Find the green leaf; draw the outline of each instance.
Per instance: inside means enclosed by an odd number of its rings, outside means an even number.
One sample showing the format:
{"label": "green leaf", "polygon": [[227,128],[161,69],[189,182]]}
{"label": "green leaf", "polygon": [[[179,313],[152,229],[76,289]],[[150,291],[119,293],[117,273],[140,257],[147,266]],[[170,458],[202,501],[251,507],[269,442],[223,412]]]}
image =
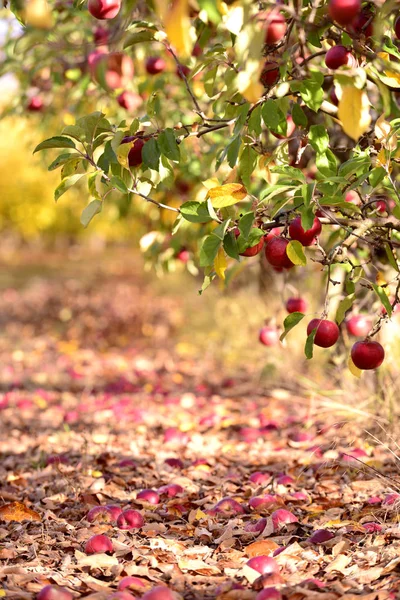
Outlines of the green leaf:
{"label": "green leaf", "polygon": [[212,232],[211,235],[213,235],[219,239],[221,241],[224,239],[227,229],[230,223],[230,219],[228,219],[222,223],[215,228]]}
{"label": "green leaf", "polygon": [[338,306],[336,314],[335,320],[340,326],[340,323],[344,320],[346,312],[351,308],[354,302],[355,298],[355,294],[354,293],[347,296],[341,300]]}
{"label": "green leaf", "polygon": [[236,135],[229,144],[227,148],[227,159],[228,163],[231,168],[234,168],[237,162],[239,151],[241,144],[241,139],[240,135]]}
{"label": "green leaf", "polygon": [[305,80],[299,85],[299,89],[301,97],[304,102],[309,108],[315,112],[318,112],[319,108],[320,108],[324,98],[324,93],[322,85],[324,78],[322,72],[312,71],[311,74],[311,79]]}
{"label": "green leaf", "polygon": [[[212,205],[211,200],[209,197],[207,200],[207,208],[211,218],[215,221],[217,222],[221,222]],[[224,210],[223,208],[222,210]]]}
{"label": "green leaf", "polygon": [[76,173],[77,169],[81,162],[81,157],[78,156],[78,158],[73,158],[68,161],[66,161],[61,170],[61,179],[64,179]]}
{"label": "green leaf", "polygon": [[238,247],[237,240],[235,234],[231,231],[227,232],[224,238],[223,242],[223,246],[225,251],[228,256],[237,260],[239,259]]}
{"label": "green leaf", "polygon": [[121,178],[116,176],[112,176],[110,179],[110,184],[119,191],[124,194],[125,194],[129,193],[128,189],[125,183]]}
{"label": "green leaf", "polygon": [[206,274],[201,288],[199,291],[199,295],[203,295],[201,294],[209,287],[213,280],[216,276],[215,274],[211,275],[212,274]]}
{"label": "green leaf", "polygon": [[304,352],[305,350],[305,355],[308,360],[312,359],[313,355],[314,341],[317,330],[317,328],[314,328],[308,336],[306,342]]}
{"label": "green leaf", "polygon": [[310,207],[314,194],[316,184],[314,181],[313,183],[305,184],[301,186],[301,193],[305,207],[308,208]]}
{"label": "green leaf", "polygon": [[298,240],[293,240],[288,243],[286,250],[287,255],[290,260],[296,265],[305,266],[307,263],[307,261],[302,244]]}
{"label": "green leaf", "polygon": [[72,159],[78,159],[83,160],[82,156],[76,153],[64,153],[62,154],[61,154],[49,165],[48,170],[50,171],[54,170],[59,167],[70,161]]}
{"label": "green leaf", "polygon": [[180,150],[175,137],[174,132],[171,128],[167,128],[159,135],[157,141],[160,152],[164,155],[169,159],[175,162],[179,162],[180,158]]}
{"label": "green leaf", "polygon": [[246,187],[249,187],[251,182],[250,178],[253,172],[256,167],[259,155],[254,149],[251,145],[246,144],[243,149],[240,155],[238,171],[239,175]]}
{"label": "green leaf", "polygon": [[284,326],[284,332],[282,333],[280,337],[280,341],[283,341],[284,339],[290,331],[292,329],[303,319],[305,315],[303,313],[299,312],[293,312],[286,317],[283,324]]}
{"label": "green leaf", "polygon": [[159,148],[157,142],[155,138],[151,138],[151,139],[147,141],[144,145],[142,149],[142,155],[143,163],[151,169],[158,171],[159,167],[160,157],[161,156]]}
{"label": "green leaf", "polygon": [[398,265],[397,259],[389,243],[385,243],[385,248],[388,259],[393,269],[399,272],[399,263]]}
{"label": "green leaf", "polygon": [[250,104],[249,103],[245,103],[238,108],[237,112],[238,116],[235,124],[234,131],[233,130],[234,135],[240,133],[246,121],[250,106]]}
{"label": "green leaf", "polygon": [[106,132],[112,132],[112,128],[109,122],[105,117],[103,113],[99,111],[96,111],[77,120],[76,125],[84,130],[85,137],[87,142],[90,143],[98,136]]}
{"label": "green leaf", "polygon": [[304,207],[300,209],[301,217],[301,224],[304,230],[306,231],[312,227],[314,220],[315,216],[311,208],[308,208]]}
{"label": "green leaf", "polygon": [[252,228],[255,217],[254,213],[252,212],[248,212],[243,215],[240,219],[238,223],[238,227],[243,238],[247,241],[250,232]]}
{"label": "green leaf", "polygon": [[278,106],[275,100],[269,99],[262,106],[262,117],[264,122],[266,126],[274,131],[278,130],[279,126],[285,126],[285,130],[282,132],[285,136],[287,129],[287,124],[285,116]]}
{"label": "green leaf", "polygon": [[205,238],[200,250],[199,262],[201,267],[212,266],[217,255],[218,251],[222,244],[222,239],[212,234]]}
{"label": "green leaf", "polygon": [[133,33],[128,34],[124,42],[123,48],[127,48],[135,44],[149,42],[155,39],[154,35],[155,31],[145,30],[140,30],[142,31],[137,31]]}
{"label": "green leaf", "polygon": [[295,124],[300,127],[307,127],[308,121],[306,116],[299,104],[295,103],[293,106],[292,113],[292,117]]}
{"label": "green leaf", "polygon": [[75,144],[70,138],[61,136],[56,136],[43,141],[39,145],[38,144],[33,152],[33,154],[39,151],[47,149],[58,148],[76,148]]}
{"label": "green leaf", "polygon": [[203,202],[188,201],[180,207],[182,217],[186,220],[190,222],[197,223],[206,223],[212,220],[207,207],[207,203]]}
{"label": "green leaf", "polygon": [[76,125],[68,125],[63,129],[62,134],[65,135],[72,137],[78,141],[81,141],[84,137],[85,132],[82,128]]}
{"label": "green leaf", "polygon": [[217,3],[213,0],[198,0],[198,2],[200,9],[205,11],[209,20],[216,25],[221,21],[221,15],[217,7]]}
{"label": "green leaf", "polygon": [[76,174],[66,178],[62,180],[58,187],[56,189],[54,193],[55,202],[56,201],[71,187],[79,181],[82,177],[86,175],[86,173],[82,174]]}
{"label": "green leaf", "polygon": [[382,182],[386,175],[386,171],[384,167],[375,167],[370,171],[369,176],[369,182],[372,187],[375,188]]}
{"label": "green leaf", "polygon": [[251,113],[248,122],[248,129],[249,133],[254,133],[258,136],[261,134],[262,130],[262,125],[261,120],[262,116],[261,113],[262,109],[262,105],[258,105]]}
{"label": "green leaf", "polygon": [[99,200],[93,200],[86,206],[81,215],[80,221],[85,228],[87,227],[95,215],[101,212],[102,208],[102,202]]}
{"label": "green leaf", "polygon": [[321,154],[326,152],[329,147],[329,136],[325,125],[312,125],[309,131],[308,138],[309,142],[313,148],[316,152]]}
{"label": "green leaf", "polygon": [[330,178],[337,173],[337,160],[335,156],[329,148],[324,154],[317,153],[316,160],[316,166],[320,173],[325,176]]}
{"label": "green leaf", "polygon": [[386,310],[389,317],[390,318],[393,310],[389,299],[384,289],[376,284],[372,284],[372,286],[375,292],[379,298],[382,304]]}

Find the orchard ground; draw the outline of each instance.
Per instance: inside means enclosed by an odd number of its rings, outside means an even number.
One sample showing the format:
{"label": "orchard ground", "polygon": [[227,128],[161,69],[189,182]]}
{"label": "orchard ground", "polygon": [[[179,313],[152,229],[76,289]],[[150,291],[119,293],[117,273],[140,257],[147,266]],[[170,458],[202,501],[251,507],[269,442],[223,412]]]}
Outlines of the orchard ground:
{"label": "orchard ground", "polygon": [[[0,588],[5,598],[32,599],[47,584],[65,586],[76,598],[110,599],[126,575],[139,578],[130,590],[134,597],[161,583],[185,598],[255,599],[262,587],[274,586],[284,598],[369,599],[396,598],[400,583],[396,569],[399,562],[397,459],[372,436],[391,446],[390,432],[396,417],[386,407],[374,414],[377,373],[363,375],[361,380],[337,374],[330,353],[319,348],[317,360],[308,363],[302,356],[301,330],[288,336],[285,346],[266,348],[257,343],[258,329],[262,320],[283,310],[275,289],[259,298],[255,285],[238,285],[229,298],[215,288],[199,298],[197,281],[189,278],[182,269],[167,279],[156,280],[153,272],[144,277],[138,256],[127,247],[100,254],[83,245],[58,253],[13,252],[1,255],[1,426]],[[141,512],[145,525],[126,531],[102,516],[90,523],[86,518],[92,507],[111,504]],[[96,554],[85,552],[87,542],[93,535],[105,535],[112,541],[112,552]],[[159,504],[147,504],[136,497],[143,488],[157,490]],[[273,572],[263,576],[245,563],[257,556],[273,557],[273,562],[251,565]]]}

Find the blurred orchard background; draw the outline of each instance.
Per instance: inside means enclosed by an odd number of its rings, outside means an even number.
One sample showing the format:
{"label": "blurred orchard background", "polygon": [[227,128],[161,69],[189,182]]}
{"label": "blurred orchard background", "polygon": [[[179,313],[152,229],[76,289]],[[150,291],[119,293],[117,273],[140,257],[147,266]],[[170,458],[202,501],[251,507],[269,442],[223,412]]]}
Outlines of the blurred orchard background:
{"label": "blurred orchard background", "polygon": [[[363,374],[362,380],[356,379],[346,367],[348,351],[354,341],[343,328],[343,339],[337,349],[317,349],[317,358],[309,362],[304,355],[306,324],[301,323],[282,344],[267,348],[258,342],[259,330],[265,323],[280,327],[287,313],[284,305],[289,297],[300,295],[308,302],[307,316],[316,317],[324,298],[320,263],[311,264],[296,274],[276,273],[265,264],[264,252],[239,264],[227,291],[222,282],[199,294],[203,278],[191,257],[196,248],[196,225],[186,223],[178,236],[170,237],[176,215],[141,201],[128,203],[124,197],[113,195],[100,214],[84,229],[79,217],[89,198],[87,189],[74,187],[55,204],[54,190],[59,180],[59,172],[47,170],[48,158],[31,152],[42,140],[60,132],[60,124],[69,125],[75,123],[75,116],[48,91],[45,126],[42,112],[29,113],[24,106],[16,106],[19,100],[18,83],[11,73],[1,77],[0,168],[1,294],[0,302],[5,308],[2,319],[3,326],[14,331],[11,308],[22,289],[40,293],[41,286],[74,286],[74,281],[85,282],[88,295],[109,279],[117,278],[115,310],[125,333],[110,338],[106,345],[138,346],[155,351],[172,348],[182,360],[212,361],[221,379],[235,377],[250,382],[261,392],[281,387],[315,397],[340,410],[352,404],[356,411],[382,411],[392,419],[395,410],[400,352],[400,316],[394,315],[391,325],[382,334],[388,358],[380,370]],[[174,189],[156,198],[174,207],[201,194],[201,152],[195,152],[193,160],[177,181]],[[142,288],[154,307],[162,306],[161,317],[152,324],[136,311],[125,311],[131,290],[140,295]],[[53,316],[66,340],[74,341],[73,314],[66,295],[64,305],[58,305]],[[80,101],[86,104],[81,111],[102,110],[108,118],[115,118],[122,113],[113,97],[91,100],[90,96]],[[0,14],[0,43],[18,33],[20,25],[4,9]],[[145,49],[136,51],[139,60],[145,60]],[[148,77],[143,68],[139,76],[144,80]],[[45,82],[48,76],[45,69],[40,74]],[[152,248],[158,257],[153,261]],[[171,58],[170,70],[175,69]]]}

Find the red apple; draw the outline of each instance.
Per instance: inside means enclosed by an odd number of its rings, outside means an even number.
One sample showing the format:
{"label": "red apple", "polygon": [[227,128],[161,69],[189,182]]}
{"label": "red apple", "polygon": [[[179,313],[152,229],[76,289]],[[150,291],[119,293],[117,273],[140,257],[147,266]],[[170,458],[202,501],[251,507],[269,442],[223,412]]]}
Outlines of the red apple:
{"label": "red apple", "polygon": [[286,307],[286,309],[288,313],[299,312],[304,313],[306,312],[308,307],[306,302],[303,298],[299,297],[292,297],[287,300]]}
{"label": "red apple", "polygon": [[106,505],[105,507],[109,512],[111,514],[112,520],[116,521],[118,517],[122,512],[122,510],[120,506],[116,505],[113,505],[109,504],[111,505]]}
{"label": "red apple", "polygon": [[186,263],[188,262],[190,258],[190,254],[188,250],[184,249],[181,249],[177,254],[176,256],[177,260],[182,261],[180,262]]}
{"label": "red apple", "polygon": [[85,553],[89,555],[99,553],[113,552],[113,545],[111,540],[107,536],[102,534],[92,536],[86,543],[85,546]]}
{"label": "red apple", "polygon": [[246,565],[251,568],[263,575],[268,574],[273,574],[279,572],[279,566],[277,562],[272,558],[267,556],[262,555],[260,556],[256,556],[247,561]]}
{"label": "red apple", "polygon": [[273,61],[265,61],[263,69],[261,73],[260,80],[261,84],[265,87],[270,87],[276,84],[280,77],[279,64]]}
{"label": "red apple", "polygon": [[250,481],[251,482],[257,485],[260,485],[265,484],[271,480],[271,475],[267,473],[259,472],[256,472],[252,473],[249,479]]}
{"label": "red apple", "polygon": [[256,600],[282,600],[282,595],[280,591],[276,588],[274,587],[267,587],[260,591],[257,595],[255,599]]}
{"label": "red apple", "polygon": [[143,490],[137,494],[136,499],[138,500],[142,500],[148,503],[149,504],[155,505],[159,504],[160,500],[159,494],[154,490],[150,489],[145,489]]}
{"label": "red apple", "polygon": [[337,341],[339,337],[339,329],[336,323],[332,321],[324,319],[317,319],[317,318],[310,321],[307,328],[307,336],[316,328],[317,329],[316,334],[314,340],[314,344],[318,346],[323,348],[327,348],[333,346]]}
{"label": "red apple", "polygon": [[111,513],[105,506],[95,506],[87,513],[86,520],[91,523],[94,522],[109,522],[113,520]]}
{"label": "red apple", "polygon": [[361,10],[361,0],[329,0],[329,13],[332,19],[341,25],[347,25],[354,21],[356,17],[357,17]]}
{"label": "red apple", "polygon": [[398,40],[399,38],[400,40],[400,16],[398,16],[395,21],[394,24],[394,28],[395,34]]}
{"label": "red apple", "polygon": [[278,509],[271,514],[272,521],[273,523],[274,531],[279,531],[284,525],[288,524],[297,523],[298,519],[294,514],[287,510],[283,509]]}
{"label": "red apple", "polygon": [[130,91],[126,90],[117,96],[117,101],[120,106],[130,112],[133,112],[142,105],[143,101],[141,97],[137,94]]}
{"label": "red apple", "polygon": [[106,49],[100,47],[95,51],[89,54],[88,59],[89,70],[93,79],[103,87],[108,90],[113,90],[124,87],[130,83],[134,74],[134,68],[132,60],[128,55],[122,52],[117,52],[107,53]]}
{"label": "red apple", "polygon": [[116,17],[120,10],[121,6],[120,0],[88,0],[88,9],[90,14],[94,17],[101,20],[112,19]]}
{"label": "red apple", "polygon": [[180,79],[188,78],[190,74],[191,70],[188,66],[184,65],[180,64],[182,65],[177,66],[176,73]]}
{"label": "red apple", "polygon": [[110,34],[109,30],[101,26],[97,26],[94,30],[93,34],[95,43],[99,45],[103,45],[108,43],[110,35]]}
{"label": "red apple", "polygon": [[345,196],[345,202],[351,203],[355,205],[357,205],[361,204],[361,200],[359,195],[358,194],[358,193],[353,190],[349,191],[348,191]]}
{"label": "red apple", "polygon": [[260,329],[259,336],[259,341],[264,345],[269,346],[273,346],[278,344],[280,335],[278,330],[274,327],[269,326],[265,326]]}
{"label": "red apple", "polygon": [[373,341],[366,341],[368,340],[356,342],[351,349],[351,357],[353,362],[356,367],[362,370],[369,370],[378,368],[382,364],[385,357],[384,349],[380,343]]}
{"label": "red apple", "polygon": [[289,269],[293,267],[294,265],[287,255],[286,252],[287,246],[289,242],[286,238],[273,236],[267,244],[265,250],[265,255],[268,262],[274,267]]}
{"label": "red apple", "polygon": [[46,585],[38,594],[36,597],[36,600],[73,600],[73,596],[66,588],[55,585]]}
{"label": "red apple", "polygon": [[[244,252],[239,253],[241,256],[252,257],[260,253],[264,245],[264,238],[261,238],[259,242],[256,244],[252,246],[247,248]],[[236,238],[240,236],[240,231],[237,227],[234,231]]]}
{"label": "red apple", "polygon": [[300,242],[304,246],[310,246],[315,240],[317,236],[321,233],[322,227],[320,220],[315,216],[314,221],[312,226],[309,230],[304,230],[301,224],[301,217],[296,217],[290,224],[289,229],[289,233],[292,239]]}
{"label": "red apple", "polygon": [[346,326],[347,332],[351,335],[358,337],[365,337],[368,333],[371,327],[371,322],[370,318],[365,315],[357,314],[350,317],[346,320]]}
{"label": "red apple", "polygon": [[244,506],[232,498],[228,497],[225,497],[218,502],[213,508],[208,511],[209,514],[213,515],[217,514],[225,516],[230,516],[240,514],[244,514],[245,512]]}
{"label": "red apple", "polygon": [[142,515],[139,511],[131,509],[127,509],[120,514],[117,520],[117,527],[122,530],[126,530],[137,529],[141,528],[144,524],[144,519]]}
{"label": "red apple", "polygon": [[31,112],[39,112],[43,109],[44,105],[42,98],[39,96],[33,96],[29,101],[27,105],[27,110]]}
{"label": "red apple", "polygon": [[138,166],[142,164],[142,150],[145,143],[144,139],[133,136],[128,136],[122,139],[122,144],[132,142],[134,142],[132,147],[129,152],[128,156],[129,166],[134,167]]}
{"label": "red apple", "polygon": [[379,213],[390,213],[396,205],[395,201],[393,199],[389,198],[385,198],[385,199],[378,200],[375,204]]}
{"label": "red apple", "polygon": [[148,589],[151,584],[146,580],[133,576],[126,576],[119,582],[118,586],[118,590],[122,591],[128,588],[134,590],[142,591]]}
{"label": "red apple", "polygon": [[166,62],[165,61],[162,57],[156,56],[152,56],[147,59],[146,64],[146,70],[148,74],[155,75],[161,73],[165,70],[166,66]]}
{"label": "red apple", "polygon": [[281,40],[284,36],[286,32],[287,28],[286,21],[285,17],[280,12],[276,10],[271,10],[273,11],[263,13],[262,17],[265,24],[266,35],[265,36],[265,43],[269,45],[275,44]]}
{"label": "red apple", "polygon": [[330,48],[327,52],[325,56],[325,63],[328,68],[332,70],[338,69],[340,67],[346,65],[350,67],[355,67],[357,63],[355,58],[351,52],[347,50],[348,49],[341,45],[337,45]]}
{"label": "red apple", "polygon": [[308,539],[308,541],[314,544],[321,544],[326,542],[330,540],[335,537],[333,533],[326,529],[316,529]]}
{"label": "red apple", "polygon": [[174,497],[184,492],[183,488],[179,484],[175,484],[171,483],[160,487],[157,492],[161,495],[165,495],[169,497]]}
{"label": "red apple", "polygon": [[334,86],[333,86],[330,91],[329,94],[329,98],[332,104],[333,104],[336,106],[338,106],[339,102]]}
{"label": "red apple", "polygon": [[[347,28],[348,31],[353,34],[359,36],[363,35],[368,40],[373,34],[373,20],[370,18],[373,17],[372,13],[367,11],[363,11],[351,22]],[[365,26],[368,22],[368,24],[365,28]]]}
{"label": "red apple", "polygon": [[280,237],[281,232],[281,228],[277,227],[275,227],[269,231],[264,237],[265,243],[268,243],[272,238],[276,237]]}
{"label": "red apple", "polygon": [[193,48],[192,52],[192,56],[197,58],[198,57],[203,54],[203,50],[201,47],[197,42]]}

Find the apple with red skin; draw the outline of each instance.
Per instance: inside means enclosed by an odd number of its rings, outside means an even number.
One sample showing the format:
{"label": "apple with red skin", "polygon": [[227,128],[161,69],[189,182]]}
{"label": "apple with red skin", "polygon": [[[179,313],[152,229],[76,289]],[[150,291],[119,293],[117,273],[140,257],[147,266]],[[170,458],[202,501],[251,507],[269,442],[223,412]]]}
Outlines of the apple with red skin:
{"label": "apple with red skin", "polygon": [[136,498],[137,500],[141,500],[146,502],[149,504],[155,505],[159,504],[160,500],[159,494],[154,490],[152,489],[145,489],[143,490],[137,494]]}
{"label": "apple with red skin", "polygon": [[349,191],[348,191],[345,196],[345,202],[347,202],[355,205],[359,205],[361,204],[361,200],[359,195],[358,194],[358,193],[353,190]]}
{"label": "apple with red skin", "polygon": [[94,30],[93,34],[95,43],[99,45],[103,45],[108,43],[110,35],[110,34],[109,30],[101,26],[97,26]]}
{"label": "apple with red skin", "polygon": [[264,345],[269,346],[273,346],[278,344],[280,335],[278,330],[274,327],[269,326],[265,326],[260,329],[259,336],[259,341]]}
{"label": "apple with red skin", "polygon": [[190,258],[190,254],[188,250],[186,249],[181,249],[177,254],[176,256],[177,260],[182,261],[180,262],[186,263],[188,262]]}
{"label": "apple with red skin", "polygon": [[164,586],[158,586],[147,592],[142,596],[142,600],[175,600],[175,595],[168,587]]}
{"label": "apple with red skin", "polygon": [[257,595],[255,599],[256,600],[282,600],[282,595],[280,591],[276,588],[274,587],[267,587],[260,591]]}
{"label": "apple with red skin", "polygon": [[347,28],[349,32],[358,36],[364,35],[367,40],[372,37],[373,33],[373,22],[371,18],[373,14],[367,11],[362,11],[355,19]]}
{"label": "apple with red skin", "polygon": [[127,143],[134,142],[132,147],[129,152],[128,157],[129,167],[136,167],[142,165],[142,150],[145,143],[144,139],[134,136],[128,136],[123,138],[121,144]]}
{"label": "apple with red skin", "polygon": [[165,61],[162,57],[158,56],[152,56],[147,59],[146,64],[146,70],[148,74],[152,75],[156,75],[161,73],[165,70],[166,66],[166,62]]}
{"label": "apple with red skin", "polygon": [[260,82],[265,88],[270,87],[276,84],[280,77],[279,65],[274,61],[266,61],[264,64],[263,69],[260,76]]}
{"label": "apple with red skin", "polygon": [[118,517],[122,512],[122,510],[120,506],[117,505],[113,505],[109,504],[111,505],[106,505],[105,507],[109,513],[110,513],[113,520],[116,521]]}
{"label": "apple with red skin", "polygon": [[88,9],[90,14],[94,17],[100,20],[107,20],[115,18],[119,12],[121,8],[121,4],[120,0],[88,0]]}
{"label": "apple with red skin", "polygon": [[322,225],[318,217],[315,217],[311,228],[307,230],[304,230],[301,223],[301,217],[297,217],[289,224],[289,233],[291,238],[300,242],[304,246],[309,246],[313,244],[315,240],[320,234],[322,230]]}
{"label": "apple with red skin", "polygon": [[275,236],[267,243],[265,250],[265,255],[267,260],[273,267],[289,269],[293,267],[294,265],[287,255],[286,250],[289,242],[286,238]]}
{"label": "apple with red skin", "polygon": [[336,323],[332,321],[324,319],[319,319],[315,318],[310,321],[307,327],[307,335],[310,335],[313,330],[317,329],[314,339],[314,344],[318,346],[323,348],[327,348],[333,346],[337,341],[339,337],[339,329]]}
{"label": "apple with red skin", "polygon": [[85,546],[85,553],[89,555],[100,553],[113,552],[113,545],[111,539],[107,536],[103,534],[93,535],[86,543]]}
{"label": "apple with red skin", "polygon": [[198,57],[203,54],[203,50],[201,47],[197,42],[193,48],[192,52],[192,56],[197,58]]}
{"label": "apple with red skin", "polygon": [[395,34],[398,40],[399,38],[400,40],[400,14],[396,19],[394,24],[394,28]]}
{"label": "apple with red skin", "polygon": [[383,346],[378,342],[365,340],[357,342],[354,344],[351,350],[351,357],[354,365],[361,370],[370,370],[378,368],[383,363],[385,356],[385,352]]}
{"label": "apple with red skin", "polygon": [[36,600],[73,600],[73,596],[66,588],[55,585],[46,585],[38,594],[36,597]]}
{"label": "apple with red skin", "polygon": [[328,8],[330,17],[339,24],[344,26],[349,24],[354,21],[361,11],[361,0],[329,0],[329,6]]}
{"label": "apple with red skin", "polygon": [[[264,238],[262,237],[258,243],[248,248],[239,254],[240,256],[251,257],[255,256],[260,253],[264,245]],[[235,228],[234,233],[234,234],[237,239],[240,235],[240,231],[239,228]]]}
{"label": "apple with red skin", "polygon": [[286,309],[289,314],[295,312],[305,313],[307,309],[308,308],[307,303],[303,298],[299,297],[292,297],[287,300],[286,307]]}
{"label": "apple with red skin", "polygon": [[385,198],[387,199],[378,200],[375,204],[378,211],[378,212],[383,213],[389,213],[395,208],[396,204],[394,200],[390,198]]}
{"label": "apple with red skin", "polygon": [[347,50],[347,48],[341,45],[335,45],[329,49],[325,56],[325,63],[328,68],[332,70],[338,69],[340,67],[345,65],[351,67],[355,67],[357,63],[355,58],[351,52]]}
{"label": "apple with red skin", "polygon": [[284,36],[286,32],[287,28],[286,20],[284,16],[279,11],[274,10],[267,12],[262,15],[265,22],[266,35],[265,36],[265,43],[269,45],[275,44],[281,40]]}
{"label": "apple with red skin", "polygon": [[132,59],[126,54],[122,52],[117,52],[107,53],[106,48],[100,47],[93,52],[89,54],[88,59],[89,70],[93,79],[107,90],[113,90],[124,87],[131,82],[134,74],[134,67]]}
{"label": "apple with red skin", "polygon": [[137,529],[141,528],[144,524],[144,518],[140,512],[132,509],[127,509],[120,514],[117,520],[117,527],[122,530],[126,530]]}
{"label": "apple with red skin", "polygon": [[133,112],[142,105],[143,101],[141,97],[137,94],[131,91],[126,90],[122,92],[117,96],[117,101],[120,107],[124,108],[129,112]]}
{"label": "apple with red skin", "polygon": [[281,228],[279,227],[274,227],[269,231],[267,235],[264,236],[265,243],[267,244],[272,238],[276,237],[280,237],[281,232]]}
{"label": "apple with red skin", "polygon": [[185,77],[188,78],[190,74],[191,70],[188,66],[180,64],[177,68],[176,71],[177,76],[181,79],[183,80]]}
{"label": "apple with red skin", "polygon": [[365,337],[368,333],[371,327],[371,323],[369,318],[365,315],[358,314],[352,316],[347,319],[345,324],[348,333],[353,336],[360,337]]}
{"label": "apple with red skin", "polygon": [[119,582],[118,586],[118,590],[123,591],[128,588],[134,590],[142,591],[143,590],[148,589],[150,585],[147,581],[135,576],[126,576]]}
{"label": "apple with red skin", "polygon": [[278,573],[279,571],[279,566],[277,562],[271,557],[266,556],[262,555],[260,556],[256,556],[248,560],[246,564],[249,567],[255,570],[262,575]]}
{"label": "apple with red skin", "polygon": [[111,513],[106,506],[96,506],[90,509],[86,517],[86,520],[91,523],[94,522],[109,522],[114,520]]}
{"label": "apple with red skin", "polygon": [[134,596],[129,592],[125,590],[121,590],[123,591],[118,591],[110,596],[109,595],[109,600],[136,600],[136,596]]}
{"label": "apple with red skin", "polygon": [[44,105],[43,100],[40,96],[35,96],[31,97],[27,105],[27,110],[31,112],[39,112],[43,109]]}
{"label": "apple with red skin", "polygon": [[166,485],[165,485],[158,488],[158,494],[161,495],[165,495],[169,497],[174,497],[178,495],[178,494],[182,494],[184,491],[183,487],[178,484],[171,483]]}
{"label": "apple with red skin", "polygon": [[338,106],[339,102],[339,100],[338,98],[334,87],[332,87],[329,93],[329,97],[330,101],[333,105]]}

